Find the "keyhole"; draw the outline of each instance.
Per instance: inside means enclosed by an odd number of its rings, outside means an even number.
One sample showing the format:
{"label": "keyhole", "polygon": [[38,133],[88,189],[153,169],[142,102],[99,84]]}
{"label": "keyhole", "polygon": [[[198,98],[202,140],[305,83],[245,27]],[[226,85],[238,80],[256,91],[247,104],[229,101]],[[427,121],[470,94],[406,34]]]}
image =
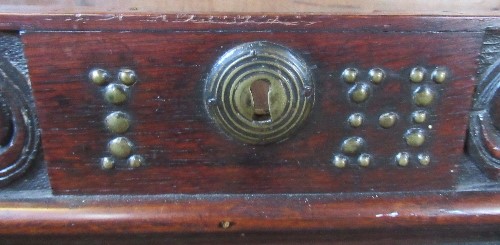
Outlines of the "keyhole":
{"label": "keyhole", "polygon": [[253,82],[251,86],[250,85],[250,90],[252,98],[253,106],[253,114],[252,119],[255,121],[267,121],[271,119],[269,103],[270,82],[267,80],[261,79]]}

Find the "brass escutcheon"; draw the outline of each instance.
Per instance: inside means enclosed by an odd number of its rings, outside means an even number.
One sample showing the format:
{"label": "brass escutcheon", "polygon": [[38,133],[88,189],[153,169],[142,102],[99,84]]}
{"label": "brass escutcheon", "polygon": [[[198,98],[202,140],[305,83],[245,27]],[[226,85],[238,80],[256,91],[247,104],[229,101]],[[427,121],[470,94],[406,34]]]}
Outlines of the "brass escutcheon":
{"label": "brass escutcheon", "polygon": [[242,44],[228,51],[222,56],[217,61],[208,76],[205,85],[204,100],[208,111],[213,120],[229,135],[243,142],[251,144],[263,144],[282,141],[288,138],[292,133],[298,129],[310,112],[314,101],[314,85],[311,72],[304,60],[291,50],[278,44],[262,41]]}

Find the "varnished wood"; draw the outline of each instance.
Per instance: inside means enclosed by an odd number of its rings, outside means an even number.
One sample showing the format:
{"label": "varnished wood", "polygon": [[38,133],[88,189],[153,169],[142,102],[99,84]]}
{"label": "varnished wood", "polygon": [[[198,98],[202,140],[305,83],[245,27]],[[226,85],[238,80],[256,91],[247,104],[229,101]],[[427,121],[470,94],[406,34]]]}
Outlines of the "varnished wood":
{"label": "varnished wood", "polygon": [[[64,234],[68,235],[87,234],[129,234],[158,233],[173,234],[198,232],[213,233],[251,232],[337,230],[415,229],[438,230],[452,227],[495,231],[500,221],[499,194],[494,192],[490,193],[466,192],[461,193],[440,192],[434,193],[400,195],[396,194],[316,195],[203,195],[198,196],[182,195],[152,196],[74,196],[48,197],[38,196],[0,201],[0,234],[4,235],[39,234]],[[222,229],[219,223],[223,221],[231,222],[229,229]]]}
{"label": "varnished wood", "polygon": [[[43,132],[55,195],[46,187],[25,191],[13,187],[0,190],[0,231],[2,243],[65,243],[98,244],[104,241],[117,244],[158,243],[292,243],[301,244],[343,242],[354,244],[406,244],[499,242],[499,183],[488,179],[476,167],[477,162],[468,162],[463,147],[467,117],[470,110],[472,91],[476,84],[476,59],[481,51],[485,30],[499,27],[497,2],[480,2],[490,10],[476,9],[476,14],[491,17],[445,16],[345,16],[335,10],[339,5],[325,6],[323,1],[307,1],[316,5],[299,10],[326,11],[324,15],[295,14],[303,3],[289,2],[290,14],[277,14],[272,6],[273,13],[262,13],[263,3],[241,2],[247,13],[228,2],[212,1],[213,5],[202,3],[196,10],[188,6],[192,1],[178,2],[170,8],[185,8],[186,12],[176,9],[172,12],[159,6],[130,9],[129,3],[98,12],[99,6],[50,6],[7,4],[0,5],[0,29],[20,31],[24,39],[42,122]],[[347,66],[356,66],[365,72],[374,65],[380,65],[398,80],[416,64],[424,65],[428,69],[444,63],[450,70],[453,83],[439,91],[439,100],[447,105],[431,114],[449,119],[432,126],[443,131],[443,140],[433,153],[438,154],[438,162],[428,168],[413,167],[394,170],[390,167],[365,171],[357,168],[340,170],[328,165],[326,175],[320,170],[338,145],[327,140],[347,133],[343,127],[331,123],[340,132],[330,131],[332,127],[322,115],[331,116],[340,112],[327,102],[345,103],[340,95],[349,88],[339,81],[340,72]],[[215,59],[231,47],[242,42],[263,38],[282,43],[299,51],[319,73],[320,96],[309,125],[289,140],[296,147],[273,146],[274,156],[261,148],[246,148],[242,157],[234,156],[241,153],[240,144],[221,134],[207,116],[196,94],[201,93],[202,79]],[[102,118],[115,107],[105,106],[98,88],[86,82],[86,72],[96,65],[114,71],[123,66],[137,70],[140,80],[131,95],[138,100],[125,106],[134,111],[131,137],[139,143],[147,142],[139,150],[154,147],[167,154],[162,162],[153,162],[151,170],[104,172],[97,168],[97,160],[109,137],[102,124]],[[309,158],[303,149],[313,149],[324,161],[279,162],[291,158]],[[460,2],[451,15],[474,14],[473,2]],[[410,4],[421,10],[421,1],[384,7],[387,14],[407,14],[393,10]],[[156,105],[159,113],[175,115],[164,123],[162,115],[152,119],[146,105]],[[152,139],[155,133],[140,135],[152,129],[173,137],[167,141]],[[441,3],[426,3],[426,10],[417,14],[443,14],[445,10],[430,10]],[[492,57],[486,52],[482,54],[480,73],[488,68]],[[191,154],[209,149],[212,144],[221,148],[211,156]],[[136,193],[202,193],[191,195],[130,195]],[[67,193],[123,193],[119,195],[57,195]],[[215,13],[217,5],[240,12],[227,14]],[[320,134],[308,139],[317,123],[323,125]],[[351,13],[373,12],[368,3]],[[340,48],[330,53],[327,43]],[[229,229],[220,228],[223,221],[229,222]],[[181,178],[185,182],[176,182],[165,177]],[[90,156],[90,161],[78,160],[82,155]],[[179,166],[167,169],[172,161]],[[197,171],[189,172],[189,167],[199,167]],[[269,7],[279,2],[266,1]],[[184,135],[197,140],[183,140]],[[272,160],[258,164],[265,157]],[[43,171],[38,179],[47,178]],[[216,166],[223,170],[214,174]]]}
{"label": "varnished wood", "polygon": [[485,29],[500,25],[499,18],[485,16],[481,17],[436,16],[431,18],[423,16],[372,16],[364,16],[310,15],[298,13],[294,15],[288,14],[282,15],[270,13],[266,14],[251,14],[245,15],[236,13],[224,14],[123,14],[110,13],[90,14],[44,14],[36,15],[24,14],[0,13],[0,30],[43,30],[66,31],[82,30],[99,31],[122,30],[125,25],[127,31],[136,30],[161,30],[176,31],[201,30],[205,31],[214,30],[237,31],[241,30],[254,31],[267,31],[283,29],[301,31],[339,31],[350,32],[354,30],[381,31],[450,32],[455,31],[478,32]]}
{"label": "varnished wood", "polygon": [[306,0],[302,1],[284,0],[269,1],[265,0],[243,0],[239,1],[223,0],[186,0],[182,1],[170,0],[150,0],[146,1],[134,0],[112,0],[108,1],[90,0],[83,1],[27,0],[16,1],[2,0],[0,4],[0,11],[14,13],[35,13],[39,14],[50,13],[59,14],[72,13],[76,14],[81,13],[172,13],[249,13],[298,13],[321,14],[368,15],[473,15],[478,16],[499,15],[500,6],[497,1],[493,0],[482,1],[450,0],[429,2],[425,0],[403,1],[377,0],[373,1],[353,0],[339,0],[335,1],[321,0]]}
{"label": "varnished wood", "polygon": [[[277,31],[272,33],[127,33],[74,33],[28,32],[23,35],[43,135],[43,142],[53,190],[58,193],[317,193],[348,191],[402,191],[452,188],[456,171],[454,165],[463,154],[467,114],[472,94],[475,57],[482,40],[478,33],[367,33],[361,30],[353,33],[294,33]],[[282,44],[300,52],[315,69],[317,100],[310,117],[299,132],[283,143],[260,146],[244,145],[224,135],[205,112],[203,97],[204,78],[219,55],[238,44],[258,40],[266,40]],[[408,147],[402,138],[408,128],[421,126],[411,124],[411,111],[419,109],[412,104],[412,92],[416,87],[408,79],[410,69],[416,66],[436,67],[445,65],[452,75],[445,85],[437,85],[428,79],[425,84],[435,90],[436,101],[429,109],[429,142],[417,149]],[[136,146],[135,152],[146,157],[147,166],[132,170],[121,164],[114,170],[104,171],[99,168],[99,159],[107,154],[107,143],[115,136],[107,132],[102,119],[113,110],[123,110],[133,117],[131,130],[125,134]],[[131,99],[123,106],[112,106],[103,99],[101,88],[89,82],[87,78],[88,71],[95,66],[115,73],[121,66],[136,70],[140,81],[131,88]],[[387,79],[379,86],[373,86],[373,96],[367,103],[355,104],[349,102],[348,92],[351,86],[339,78],[348,63],[367,74],[370,68],[379,67],[387,70]],[[366,137],[368,153],[373,154],[374,162],[369,168],[360,168],[353,160],[347,169],[337,169],[331,162],[332,155],[339,152],[342,140],[353,135]],[[398,151],[408,151],[415,155],[420,152],[430,152],[433,163],[426,167],[419,166],[415,156],[408,168],[398,167],[393,160]],[[400,113],[399,123],[393,128],[385,130],[378,127],[378,115],[388,111]],[[355,110],[366,114],[366,126],[356,130],[346,124],[346,118]],[[65,51],[49,48],[55,45]],[[74,181],[83,177],[87,181]],[[456,53],[458,46],[463,52]]]}

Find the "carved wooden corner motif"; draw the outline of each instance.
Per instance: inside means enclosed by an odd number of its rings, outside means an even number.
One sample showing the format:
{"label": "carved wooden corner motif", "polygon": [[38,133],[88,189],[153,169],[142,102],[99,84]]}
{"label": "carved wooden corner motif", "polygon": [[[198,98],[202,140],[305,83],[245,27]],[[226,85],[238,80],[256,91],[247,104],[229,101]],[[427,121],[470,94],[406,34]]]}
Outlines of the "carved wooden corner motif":
{"label": "carved wooden corner motif", "polygon": [[471,115],[470,121],[469,138],[468,142],[469,154],[490,178],[496,180],[500,180],[500,88],[500,58],[485,72],[479,84]]}
{"label": "carved wooden corner motif", "polygon": [[32,100],[30,96],[31,92],[25,77],[6,59],[0,57],[0,185],[5,185],[20,176],[26,171],[33,161],[37,154],[40,142],[40,133],[37,126],[38,125]]}

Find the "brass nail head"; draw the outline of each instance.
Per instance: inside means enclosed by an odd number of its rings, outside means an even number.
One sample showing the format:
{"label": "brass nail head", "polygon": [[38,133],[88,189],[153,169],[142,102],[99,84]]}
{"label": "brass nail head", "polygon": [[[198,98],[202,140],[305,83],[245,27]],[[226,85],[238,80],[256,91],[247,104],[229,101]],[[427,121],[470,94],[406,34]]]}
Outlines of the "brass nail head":
{"label": "brass nail head", "polygon": [[342,143],[342,152],[346,154],[355,154],[359,152],[363,146],[364,142],[364,141],[362,138],[358,137],[351,137],[347,139]]}
{"label": "brass nail head", "polygon": [[226,229],[230,228],[231,226],[231,222],[229,221],[221,221],[219,225],[221,228]]}
{"label": "brass nail head", "polygon": [[396,161],[399,166],[407,166],[409,162],[409,153],[405,152],[401,152],[396,155]]}
{"label": "brass nail head", "polygon": [[431,76],[432,76],[433,81],[439,84],[444,83],[447,77],[447,73],[445,69],[443,68],[436,68],[433,72]]}
{"label": "brass nail head", "polygon": [[332,163],[338,168],[343,168],[345,167],[347,162],[347,158],[345,156],[339,155],[334,155],[332,159]]}
{"label": "brass nail head", "polygon": [[356,84],[350,91],[350,95],[352,100],[357,103],[361,103],[367,100],[369,96],[370,90],[369,92],[369,87],[365,84]]}
{"label": "brass nail head", "polygon": [[361,166],[365,167],[369,166],[371,160],[371,156],[368,154],[365,153],[361,154],[358,158],[358,162],[360,165]]}
{"label": "brass nail head", "polygon": [[421,86],[416,89],[414,93],[414,101],[416,105],[421,106],[426,106],[430,105],[433,101],[434,97],[434,92],[429,88],[425,86]]}
{"label": "brass nail head", "polygon": [[101,158],[101,167],[104,169],[112,169],[114,166],[114,159],[110,157],[105,157]]}
{"label": "brass nail head", "polygon": [[429,155],[424,153],[419,153],[417,157],[421,165],[427,166],[430,162],[430,157]]}
{"label": "brass nail head", "polygon": [[412,129],[408,130],[405,136],[406,140],[406,142],[409,146],[416,147],[421,146],[425,141],[425,136],[423,130],[419,129]]}
{"label": "brass nail head", "polygon": [[119,80],[124,84],[128,86],[129,86],[133,85],[136,81],[136,75],[134,71],[129,69],[121,69],[118,74]]}
{"label": "brass nail head", "polygon": [[383,70],[379,68],[374,68],[369,71],[369,73],[370,79],[372,83],[376,84],[380,84],[383,80],[385,78],[385,74]]}
{"label": "brass nail head", "polygon": [[108,74],[105,70],[97,68],[92,70],[89,73],[89,80],[93,83],[97,85],[103,85],[107,83],[108,75]]}
{"label": "brass nail head", "polygon": [[127,99],[127,94],[126,89],[123,85],[111,84],[105,88],[104,96],[106,100],[110,103],[117,105],[124,103]]}
{"label": "brass nail head", "polygon": [[379,124],[381,127],[386,129],[389,128],[393,127],[397,121],[398,117],[396,113],[392,112],[387,112],[389,113],[383,113],[379,118]]}
{"label": "brass nail head", "polygon": [[424,123],[427,119],[427,112],[423,111],[424,110],[420,110],[412,113],[412,117],[414,122],[417,123]]}
{"label": "brass nail head", "polygon": [[358,72],[357,69],[353,68],[347,68],[343,71],[342,76],[345,82],[350,83],[354,83],[356,80]]}
{"label": "brass nail head", "polygon": [[348,121],[350,125],[351,126],[356,128],[361,126],[363,122],[364,119],[363,114],[359,113],[354,113],[349,116]]}
{"label": "brass nail head", "polygon": [[121,158],[125,158],[129,156],[131,154],[133,145],[132,144],[127,138],[123,137],[118,137],[110,141],[108,147],[111,154],[116,157]]}
{"label": "brass nail head", "polygon": [[139,167],[143,165],[144,165],[145,161],[143,157],[139,155],[131,155],[133,156],[129,157],[127,161],[130,167],[135,168]]}
{"label": "brass nail head", "polygon": [[423,68],[419,67],[415,67],[417,68],[413,68],[410,73],[410,80],[415,83],[419,83],[423,81],[424,79],[425,72]]}
{"label": "brass nail head", "polygon": [[105,119],[105,123],[109,131],[113,133],[124,133],[129,129],[130,123],[128,115],[123,112],[117,111],[109,114]]}

